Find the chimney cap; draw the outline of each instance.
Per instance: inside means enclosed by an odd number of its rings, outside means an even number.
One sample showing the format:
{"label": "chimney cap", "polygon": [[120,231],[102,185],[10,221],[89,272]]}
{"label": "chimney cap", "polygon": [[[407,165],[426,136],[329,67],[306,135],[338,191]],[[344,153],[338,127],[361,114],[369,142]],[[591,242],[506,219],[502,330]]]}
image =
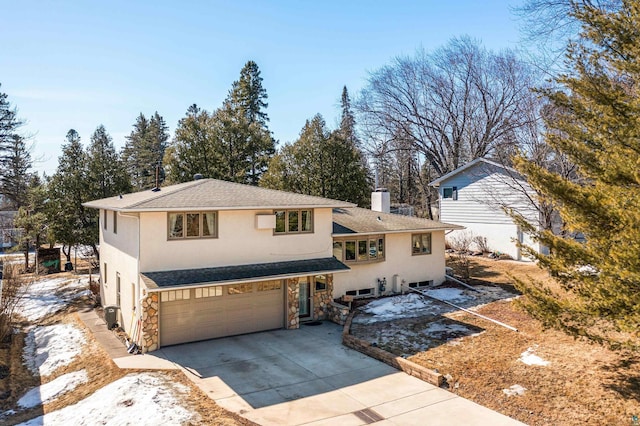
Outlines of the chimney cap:
{"label": "chimney cap", "polygon": [[193,175],[193,180],[199,180],[203,179],[203,175],[201,173],[197,173]]}
{"label": "chimney cap", "polygon": [[387,188],[386,188],[380,187],[382,188],[376,188],[374,192],[389,192]]}

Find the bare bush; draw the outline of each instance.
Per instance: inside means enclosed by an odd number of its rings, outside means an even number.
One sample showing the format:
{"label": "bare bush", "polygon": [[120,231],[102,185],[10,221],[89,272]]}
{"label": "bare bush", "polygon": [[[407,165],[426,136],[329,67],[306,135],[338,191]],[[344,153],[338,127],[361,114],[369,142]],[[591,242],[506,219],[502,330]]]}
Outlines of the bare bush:
{"label": "bare bush", "polygon": [[11,334],[15,324],[16,310],[19,303],[26,293],[28,289],[28,284],[24,278],[19,273],[17,265],[11,264],[5,264],[3,272],[3,279],[1,280],[0,297],[0,342],[5,342]]}
{"label": "bare bush", "polygon": [[470,275],[470,248],[474,241],[474,237],[472,233],[467,231],[468,232],[459,232],[448,238],[447,243],[454,251],[450,256],[451,265],[457,275],[458,275],[464,279],[469,279]]}
{"label": "bare bush", "polygon": [[491,251],[488,244],[487,239],[486,237],[480,236],[475,236],[473,239],[473,243],[477,249],[483,253],[487,253]]}

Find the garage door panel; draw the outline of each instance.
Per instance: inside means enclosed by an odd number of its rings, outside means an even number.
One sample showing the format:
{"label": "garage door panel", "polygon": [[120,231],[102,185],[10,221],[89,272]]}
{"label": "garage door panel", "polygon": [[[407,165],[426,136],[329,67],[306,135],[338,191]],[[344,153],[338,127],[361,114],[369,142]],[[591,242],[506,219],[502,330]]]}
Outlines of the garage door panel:
{"label": "garage door panel", "polygon": [[217,296],[209,297],[195,297],[195,291],[191,290],[189,299],[174,301],[161,301],[160,318],[160,344],[164,346],[198,340],[202,340],[279,328],[284,327],[284,286],[280,285],[277,289],[265,291],[259,291],[259,283],[224,286]]}

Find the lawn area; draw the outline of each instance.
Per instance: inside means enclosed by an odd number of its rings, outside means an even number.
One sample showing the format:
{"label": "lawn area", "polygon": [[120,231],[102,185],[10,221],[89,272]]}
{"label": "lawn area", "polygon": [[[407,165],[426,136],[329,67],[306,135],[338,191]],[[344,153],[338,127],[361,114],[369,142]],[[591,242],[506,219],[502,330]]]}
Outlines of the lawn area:
{"label": "lawn area", "polygon": [[94,302],[88,288],[88,276],[62,273],[37,278],[30,286],[27,295],[22,299],[18,308],[22,319],[21,330],[6,341],[0,343],[0,425],[25,424],[164,424],[215,425],[248,425],[253,423],[221,408],[179,371],[123,370],[117,367],[78,318],[77,310],[93,306]]}
{"label": "lawn area", "polygon": [[[530,425],[634,425],[634,416],[640,416],[640,353],[617,352],[573,338],[554,330],[544,330],[539,323],[519,308],[516,300],[500,300],[472,308],[477,312],[515,327],[520,331],[516,332],[461,311],[444,313],[445,317],[474,330],[479,329],[484,331],[455,339],[413,354],[409,359],[428,368],[435,369],[446,376],[450,391]],[[523,278],[547,279],[547,274],[535,265],[519,262],[473,257],[471,270],[472,284],[493,285],[511,289],[509,274]]]}

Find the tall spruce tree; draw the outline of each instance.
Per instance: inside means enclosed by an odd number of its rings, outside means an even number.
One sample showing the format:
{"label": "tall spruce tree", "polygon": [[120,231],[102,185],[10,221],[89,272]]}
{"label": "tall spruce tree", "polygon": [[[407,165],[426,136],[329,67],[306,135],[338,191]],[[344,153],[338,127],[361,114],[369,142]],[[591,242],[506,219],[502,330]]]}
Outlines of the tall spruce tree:
{"label": "tall spruce tree", "polygon": [[24,206],[27,202],[27,198],[30,176],[29,172],[32,166],[30,151],[25,142],[23,137],[17,134],[13,134],[8,138],[6,148],[3,154],[1,171],[0,176],[0,188],[2,188],[2,193],[11,206],[17,207]]}
{"label": "tall spruce tree", "polygon": [[62,151],[58,161],[58,166],[48,185],[50,203],[52,207],[48,210],[52,215],[48,218],[53,235],[57,241],[63,245],[63,252],[67,258],[67,262],[71,262],[71,248],[77,244],[85,244],[93,246],[96,257],[98,254],[95,246],[98,240],[98,227],[97,218],[94,210],[85,208],[82,204],[90,200],[87,179],[87,157],[82,145],[80,135],[72,128],[67,134],[65,143],[62,147]]}
{"label": "tall spruce tree", "polygon": [[164,162],[166,169],[168,182],[179,183],[191,180],[195,174],[200,173],[206,178],[222,178],[220,153],[216,151],[216,144],[214,128],[211,115],[206,111],[193,104],[188,109],[185,117],[180,120],[176,129],[174,139],[166,150]]}
{"label": "tall spruce tree", "polygon": [[[546,324],[598,342],[639,347],[640,337],[640,225],[640,128],[637,122],[640,112],[640,5],[637,1],[624,0],[620,10],[608,12],[584,2],[573,2],[572,13],[583,25],[579,41],[568,48],[568,73],[557,78],[561,90],[545,92],[555,109],[555,113],[547,118],[546,142],[578,166],[579,180],[573,181],[522,158],[516,159],[515,166],[526,175],[531,185],[547,199],[557,205],[568,232],[560,236],[548,231],[538,232],[519,217],[520,225],[550,249],[548,257],[527,249],[563,286],[560,290],[537,282],[519,281],[518,286],[527,296],[523,303],[527,310]],[[584,234],[584,243],[565,237],[566,234]]]}
{"label": "tall spruce tree", "polygon": [[[267,124],[269,119],[265,110],[268,106],[266,89],[262,86],[262,78],[257,64],[253,61],[248,61],[241,70],[239,80],[233,83],[232,88],[219,113],[220,117],[218,123],[222,124],[220,131],[221,135],[226,137],[228,147],[234,139],[236,148],[234,155],[230,157],[231,165],[235,166],[234,162],[236,153],[242,153],[248,165],[242,180],[253,185],[257,185],[268,164],[269,160],[275,152],[275,143]],[[232,180],[238,180],[236,167],[231,167],[227,173]]]}
{"label": "tall spruce tree", "polygon": [[307,120],[297,141],[292,144],[286,144],[271,161],[268,169],[261,182],[262,186],[310,195],[320,196],[354,202],[362,206],[367,206],[371,185],[367,171],[363,166],[358,150],[343,138],[340,131],[329,131],[322,116],[318,114],[311,119]]}
{"label": "tall spruce tree", "polygon": [[22,177],[17,173],[21,171],[26,172],[31,166],[31,161],[29,152],[24,143],[24,139],[16,132],[23,123],[17,116],[16,107],[12,107],[5,93],[0,92],[0,193],[6,198],[5,203],[12,208],[16,209],[25,202],[26,190],[28,182],[28,177],[25,173]]}
{"label": "tall spruce tree", "polygon": [[168,127],[162,117],[156,112],[149,120],[141,113],[137,118],[132,131],[126,138],[127,140],[123,152],[123,157],[126,164],[126,168],[131,178],[132,185],[135,190],[143,190],[155,187],[156,183],[156,168],[161,166],[169,138]]}
{"label": "tall spruce tree", "polygon": [[130,180],[123,163],[116,151],[111,137],[107,132],[104,126],[100,124],[91,136],[90,144],[87,150],[87,173],[88,197],[92,199],[105,198],[132,191]]}

